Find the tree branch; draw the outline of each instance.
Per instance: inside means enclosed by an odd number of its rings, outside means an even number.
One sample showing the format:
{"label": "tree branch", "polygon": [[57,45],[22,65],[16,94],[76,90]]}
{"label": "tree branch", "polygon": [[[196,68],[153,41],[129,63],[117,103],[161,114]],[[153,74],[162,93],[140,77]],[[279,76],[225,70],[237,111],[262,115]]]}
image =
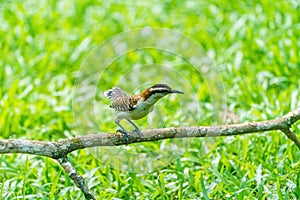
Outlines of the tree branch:
{"label": "tree branch", "polygon": [[64,157],[57,159],[57,160],[63,168],[64,170],[68,175],[73,180],[77,187],[81,189],[81,190],[84,194],[85,198],[89,200],[96,200],[96,199],[89,189],[86,185],[84,180],[83,177],[80,176],[77,171],[70,162],[67,158],[68,157]]}
{"label": "tree branch", "polygon": [[300,147],[300,141],[297,137],[291,130],[289,127],[288,129],[281,130],[287,135],[287,137],[293,141],[298,147],[299,149]]}
{"label": "tree branch", "polygon": [[[13,153],[22,153],[31,154],[50,157],[57,160],[61,165],[69,176],[81,190],[87,199],[95,199],[95,198],[86,186],[82,177],[78,174],[76,170],[68,160],[67,155],[71,152],[81,149],[99,146],[106,146],[125,145],[127,142],[123,134],[109,133],[97,133],[99,134],[94,134],[65,139],[55,142],[49,142],[29,140],[20,140],[16,139],[0,140],[0,154]],[[198,126],[178,127],[144,130],[142,139],[132,133],[128,143],[134,143],[154,141],[171,138],[205,137],[212,137],[238,135],[275,130],[279,130],[286,134],[288,138],[292,140],[300,150],[300,141],[297,137],[291,130],[291,126],[300,119],[300,108],[299,108],[281,117],[276,119],[257,122],[248,122],[241,124],[224,125],[214,126]]]}
{"label": "tree branch", "polygon": [[[275,130],[279,130],[286,133],[290,126],[300,119],[300,107],[294,111],[288,113],[280,118],[258,122],[248,122],[241,124],[224,125],[214,126],[199,126],[177,127],[144,130],[142,139],[132,134],[129,140],[129,143],[133,143],[154,141],[171,138],[203,137],[210,137],[227,136],[247,134],[251,133]],[[65,139],[55,142],[50,142],[30,140],[22,140],[16,139],[0,140],[0,154],[13,153],[24,153],[50,157],[55,159],[64,157],[73,151],[81,149],[99,146],[110,146],[123,145],[127,144],[126,140],[123,134],[111,133],[100,133],[94,134]],[[288,136],[300,149],[299,140],[294,133],[293,136]]]}

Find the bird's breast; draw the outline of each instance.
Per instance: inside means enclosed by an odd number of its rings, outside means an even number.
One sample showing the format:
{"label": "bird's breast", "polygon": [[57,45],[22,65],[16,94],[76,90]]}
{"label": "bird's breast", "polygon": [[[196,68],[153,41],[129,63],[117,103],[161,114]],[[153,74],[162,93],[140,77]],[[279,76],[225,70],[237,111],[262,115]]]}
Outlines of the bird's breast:
{"label": "bird's breast", "polygon": [[[131,110],[127,109],[128,110],[122,109],[117,109],[115,110],[119,111],[116,117],[117,120],[127,119],[131,120],[135,120],[140,119],[144,117],[150,112],[153,110],[153,106],[158,99],[159,98],[155,98],[151,97],[145,101],[141,98],[140,99],[136,101],[136,106],[133,106]],[[117,108],[117,106],[114,107]]]}
{"label": "bird's breast", "polygon": [[133,120],[140,119],[146,116],[152,109],[152,105],[145,105],[141,104],[137,106],[134,110],[130,111],[130,115]]}

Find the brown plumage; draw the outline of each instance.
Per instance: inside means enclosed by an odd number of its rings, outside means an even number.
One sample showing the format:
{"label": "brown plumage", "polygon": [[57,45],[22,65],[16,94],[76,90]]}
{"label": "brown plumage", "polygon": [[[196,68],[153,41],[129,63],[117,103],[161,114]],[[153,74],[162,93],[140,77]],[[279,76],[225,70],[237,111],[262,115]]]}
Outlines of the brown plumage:
{"label": "brown plumage", "polygon": [[139,95],[133,95],[131,96],[127,96],[114,99],[110,107],[113,108],[118,111],[131,111],[136,107],[138,100],[142,97]]}

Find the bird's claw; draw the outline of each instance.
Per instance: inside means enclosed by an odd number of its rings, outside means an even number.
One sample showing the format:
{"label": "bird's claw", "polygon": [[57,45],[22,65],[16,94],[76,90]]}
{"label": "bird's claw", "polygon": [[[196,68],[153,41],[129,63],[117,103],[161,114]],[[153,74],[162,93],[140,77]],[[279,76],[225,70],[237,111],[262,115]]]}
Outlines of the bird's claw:
{"label": "bird's claw", "polygon": [[126,131],[119,129],[115,132],[119,133],[117,132],[121,133],[125,135],[126,142],[128,145],[129,141],[129,135]]}
{"label": "bird's claw", "polygon": [[[115,132],[119,133],[117,132],[124,134],[124,135],[126,139],[126,142],[128,145],[129,141],[129,134],[125,131],[121,129],[119,129]],[[133,130],[136,132],[137,132],[137,133],[139,137],[140,138],[144,137],[143,136],[142,132],[138,129]]]}
{"label": "bird's claw", "polygon": [[144,137],[143,136],[142,132],[138,129],[133,130],[138,133],[139,137],[140,138]]}

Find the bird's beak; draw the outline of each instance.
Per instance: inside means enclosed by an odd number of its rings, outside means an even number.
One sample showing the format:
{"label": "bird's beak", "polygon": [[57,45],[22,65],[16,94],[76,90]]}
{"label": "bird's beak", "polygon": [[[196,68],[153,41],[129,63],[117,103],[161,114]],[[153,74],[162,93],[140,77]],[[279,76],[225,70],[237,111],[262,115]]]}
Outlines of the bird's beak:
{"label": "bird's beak", "polygon": [[185,93],[178,90],[171,90],[171,93],[176,93],[183,94]]}

